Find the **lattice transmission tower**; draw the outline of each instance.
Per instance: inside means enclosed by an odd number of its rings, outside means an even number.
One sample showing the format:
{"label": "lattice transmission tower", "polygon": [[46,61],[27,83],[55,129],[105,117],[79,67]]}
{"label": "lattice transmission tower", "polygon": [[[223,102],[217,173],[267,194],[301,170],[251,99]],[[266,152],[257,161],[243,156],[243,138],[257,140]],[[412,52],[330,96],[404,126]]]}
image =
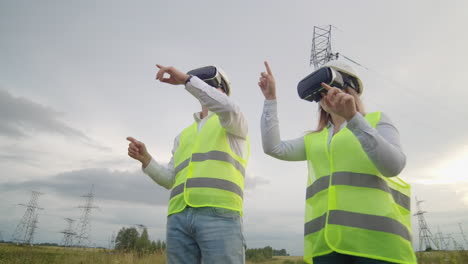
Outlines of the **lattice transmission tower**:
{"label": "lattice transmission tower", "polygon": [[32,191],[31,197],[29,202],[27,205],[23,204],[18,204],[27,208],[21,220],[15,229],[13,233],[11,241],[15,243],[22,244],[29,244],[31,245],[33,241],[36,228],[37,228],[38,218],[37,210],[43,210],[43,208],[37,207],[38,196],[43,194],[35,191]]}
{"label": "lattice transmission tower", "polygon": [[66,246],[64,247],[69,247],[73,245],[73,237],[76,236],[76,232],[73,231],[73,223],[75,220],[68,218],[64,218],[67,222],[67,229],[63,230],[65,231],[59,232],[64,234],[64,237],[62,238],[61,245]]}
{"label": "lattice transmission tower", "polygon": [[316,70],[326,63],[331,60],[338,59],[339,53],[332,53],[331,40],[332,42],[331,36],[332,24],[327,26],[314,26],[312,44],[311,54],[310,61],[310,65],[313,65]]}
{"label": "lattice transmission tower", "polygon": [[89,245],[90,243],[90,235],[91,227],[90,220],[91,210],[99,207],[93,206],[94,198],[94,186],[93,184],[90,191],[88,194],[81,196],[85,198],[85,205],[77,207],[82,209],[82,217],[81,215],[78,225],[78,229],[77,227],[78,232],[76,236],[76,246],[81,247],[85,247]]}
{"label": "lattice transmission tower", "polygon": [[425,251],[429,249],[439,249],[439,247],[434,238],[428,226],[424,217],[425,212],[427,211],[422,211],[420,204],[424,201],[419,201],[416,196],[417,209],[419,209],[418,210],[414,215],[418,217],[419,230],[419,243],[420,251]]}
{"label": "lattice transmission tower", "polygon": [[458,223],[459,228],[462,236],[463,240],[465,243],[466,248],[468,249],[468,241],[464,233],[464,231],[462,227],[461,223]]}
{"label": "lattice transmission tower", "polygon": [[436,239],[438,246],[439,244],[439,250],[449,250],[449,238],[448,236],[444,236],[440,230],[440,229],[438,226],[438,231],[435,235],[435,241]]}
{"label": "lattice transmission tower", "polygon": [[463,251],[464,249],[462,244],[458,243],[456,239],[455,239],[453,235],[455,234],[450,234],[449,233],[448,238],[452,243],[453,247],[452,249],[454,250]]}
{"label": "lattice transmission tower", "polygon": [[109,240],[109,243],[108,248],[111,249],[115,249],[116,239],[116,232],[114,231],[111,236]]}

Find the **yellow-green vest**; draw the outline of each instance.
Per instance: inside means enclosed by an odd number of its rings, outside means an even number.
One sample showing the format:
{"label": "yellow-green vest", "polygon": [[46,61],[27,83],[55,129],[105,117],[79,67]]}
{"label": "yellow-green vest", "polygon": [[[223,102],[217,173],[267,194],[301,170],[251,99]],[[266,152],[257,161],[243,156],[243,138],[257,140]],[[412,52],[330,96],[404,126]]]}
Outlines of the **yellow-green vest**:
{"label": "yellow-green vest", "polygon": [[[387,178],[383,176],[368,157],[357,139],[349,129],[344,128],[334,135],[329,146],[328,141],[329,131],[325,127],[322,131],[308,134],[304,137],[309,172],[308,185],[306,192],[306,209],[304,233],[304,258],[307,263],[312,263],[312,258],[333,252],[382,260],[397,263],[416,264],[416,260],[412,245],[410,202],[410,186],[398,177]],[[365,119],[375,129],[380,119],[380,112],[366,114]]]}
{"label": "yellow-green vest", "polygon": [[[229,144],[225,129],[221,125],[218,116],[213,114],[206,122],[199,132],[198,129],[198,123],[195,122],[181,133],[178,147],[174,154],[174,158],[175,182],[171,191],[168,211],[168,215],[182,211],[187,205],[193,207],[219,207],[234,210],[242,213],[245,172],[248,158],[244,159],[233,152]],[[249,154],[249,141],[247,138],[247,158]]]}

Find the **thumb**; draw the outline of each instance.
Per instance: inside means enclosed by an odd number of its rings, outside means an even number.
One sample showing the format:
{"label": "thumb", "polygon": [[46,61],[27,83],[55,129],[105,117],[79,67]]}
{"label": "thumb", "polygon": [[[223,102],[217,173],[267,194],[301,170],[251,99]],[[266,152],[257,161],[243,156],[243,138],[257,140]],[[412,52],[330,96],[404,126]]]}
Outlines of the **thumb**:
{"label": "thumb", "polygon": [[164,78],[160,80],[161,82],[168,83],[172,84],[172,78]]}

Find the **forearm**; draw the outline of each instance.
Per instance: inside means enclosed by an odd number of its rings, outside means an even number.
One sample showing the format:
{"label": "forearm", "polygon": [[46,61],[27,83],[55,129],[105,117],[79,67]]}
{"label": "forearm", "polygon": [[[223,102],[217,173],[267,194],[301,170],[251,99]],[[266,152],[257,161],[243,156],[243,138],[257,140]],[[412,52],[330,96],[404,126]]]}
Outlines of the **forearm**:
{"label": "forearm", "polygon": [[158,184],[167,189],[171,189],[174,183],[175,174],[174,172],[173,165],[171,165],[171,161],[167,166],[160,164],[153,159],[152,159],[146,167],[142,168],[144,173],[146,174]]}
{"label": "forearm", "polygon": [[402,171],[406,164],[406,157],[401,148],[398,131],[386,116],[382,114],[381,119],[376,129],[372,128],[362,115],[358,113],[349,121],[347,126],[357,138],[370,159],[376,167],[384,176],[389,177],[397,176]]}
{"label": "forearm", "polygon": [[276,100],[265,100],[263,112],[261,119],[261,129],[263,150],[268,155],[282,160],[293,161],[301,161],[306,159],[303,137],[292,140],[284,141],[281,140],[279,126],[279,121],[277,115],[277,104]]}
{"label": "forearm", "polygon": [[239,108],[230,97],[208,85],[197,77],[195,75],[186,85],[186,90],[199,100],[202,105],[206,107],[211,111],[217,114],[220,120],[221,124],[226,130],[229,133],[244,139],[247,137],[248,129],[247,122]]}

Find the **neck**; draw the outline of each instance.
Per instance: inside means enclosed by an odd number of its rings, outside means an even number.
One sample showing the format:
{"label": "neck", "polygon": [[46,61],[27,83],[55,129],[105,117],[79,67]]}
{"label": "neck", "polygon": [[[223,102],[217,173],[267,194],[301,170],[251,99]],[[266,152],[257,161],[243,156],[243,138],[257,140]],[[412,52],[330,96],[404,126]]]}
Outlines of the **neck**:
{"label": "neck", "polygon": [[208,114],[208,108],[204,106],[202,106],[202,111],[200,113],[200,117],[201,119],[205,118]]}

